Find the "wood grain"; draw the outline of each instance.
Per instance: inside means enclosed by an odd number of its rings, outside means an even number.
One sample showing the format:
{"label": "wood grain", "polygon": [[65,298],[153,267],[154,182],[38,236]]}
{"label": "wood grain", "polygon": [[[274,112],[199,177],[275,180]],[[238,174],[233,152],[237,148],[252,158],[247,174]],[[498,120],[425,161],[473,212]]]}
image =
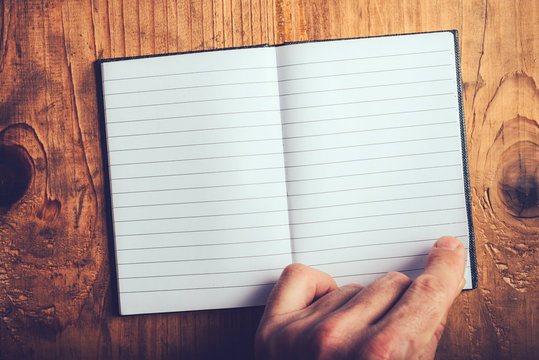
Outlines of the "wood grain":
{"label": "wood grain", "polygon": [[537,342],[539,213],[538,193],[539,173],[538,81],[539,9],[538,1],[436,0],[327,0],[156,0],[4,1],[0,2],[0,358],[220,358],[251,359],[253,336],[263,308],[253,308],[123,317],[117,316],[106,191],[94,61],[101,58],[143,55],[282,42],[451,29],[459,30],[474,221],[479,269],[479,289],[460,295],[450,314],[437,355],[438,359],[533,359],[539,350]]}

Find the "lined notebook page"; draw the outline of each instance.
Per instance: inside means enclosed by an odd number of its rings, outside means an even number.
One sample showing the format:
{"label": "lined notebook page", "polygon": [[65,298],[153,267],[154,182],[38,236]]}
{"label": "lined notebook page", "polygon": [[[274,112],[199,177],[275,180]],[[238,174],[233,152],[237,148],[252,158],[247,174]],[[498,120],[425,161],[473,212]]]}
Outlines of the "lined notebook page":
{"label": "lined notebook page", "polygon": [[111,184],[112,202],[121,313],[126,314],[247,306],[263,304],[282,268],[291,262],[291,257],[276,66],[275,48],[255,48],[106,62],[102,64],[103,86]]}
{"label": "lined notebook page", "polygon": [[[429,249],[440,235],[453,235],[459,237],[468,249],[469,240],[463,172],[460,123],[453,33],[436,33],[296,44],[277,48],[291,235],[294,261],[307,264],[329,273],[341,284],[357,282],[365,285],[389,271],[400,271],[414,278],[422,272]],[[469,261],[465,276],[469,288],[472,284]]]}

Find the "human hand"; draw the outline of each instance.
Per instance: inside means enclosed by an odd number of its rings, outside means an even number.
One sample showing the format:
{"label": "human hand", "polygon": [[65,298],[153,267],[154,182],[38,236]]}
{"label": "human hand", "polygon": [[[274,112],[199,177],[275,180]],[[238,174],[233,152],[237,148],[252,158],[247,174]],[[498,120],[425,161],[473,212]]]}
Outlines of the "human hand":
{"label": "human hand", "polygon": [[285,269],[270,295],[256,335],[255,350],[257,359],[433,359],[437,345],[443,331],[449,308],[464,286],[465,249],[460,241],[451,237],[441,237],[431,249],[423,274],[412,282],[407,276],[397,272],[387,274],[366,287],[352,284],[338,287],[333,279],[327,274],[300,264],[292,264]]}

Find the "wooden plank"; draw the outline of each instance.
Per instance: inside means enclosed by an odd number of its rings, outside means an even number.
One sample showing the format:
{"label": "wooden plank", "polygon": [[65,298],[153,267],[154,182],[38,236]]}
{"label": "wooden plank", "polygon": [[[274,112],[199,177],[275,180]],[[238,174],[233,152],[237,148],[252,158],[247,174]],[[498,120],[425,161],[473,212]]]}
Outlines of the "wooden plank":
{"label": "wooden plank", "polygon": [[438,359],[533,359],[537,352],[537,281],[539,147],[537,65],[539,3],[535,0],[501,1],[341,0],[158,0],[0,1],[0,217],[0,358],[220,358],[251,359],[253,338],[263,308],[252,308],[123,317],[117,316],[113,257],[107,217],[106,183],[103,170],[100,123],[94,61],[99,58],[140,55],[283,42],[449,29],[459,29],[474,220],[476,233],[480,288],[460,295],[451,311],[437,355]]}

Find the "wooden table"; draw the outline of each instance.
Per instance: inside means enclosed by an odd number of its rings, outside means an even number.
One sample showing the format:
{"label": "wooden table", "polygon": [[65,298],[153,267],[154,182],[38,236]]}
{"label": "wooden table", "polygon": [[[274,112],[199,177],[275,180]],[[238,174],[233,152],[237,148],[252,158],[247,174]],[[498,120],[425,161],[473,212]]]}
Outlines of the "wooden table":
{"label": "wooden table", "polygon": [[252,358],[253,336],[263,308],[252,308],[123,317],[117,316],[115,280],[111,274],[111,244],[104,177],[102,142],[94,66],[95,59],[295,41],[452,29],[459,29],[465,110],[480,288],[460,295],[453,307],[438,352],[439,359],[530,359],[538,357],[538,277],[539,185],[539,92],[536,81],[539,77],[539,2],[535,0],[443,0],[342,0],[321,1],[309,0],[155,0],[117,0],[43,1],[5,0],[0,3],[0,358],[218,358],[235,359]]}

